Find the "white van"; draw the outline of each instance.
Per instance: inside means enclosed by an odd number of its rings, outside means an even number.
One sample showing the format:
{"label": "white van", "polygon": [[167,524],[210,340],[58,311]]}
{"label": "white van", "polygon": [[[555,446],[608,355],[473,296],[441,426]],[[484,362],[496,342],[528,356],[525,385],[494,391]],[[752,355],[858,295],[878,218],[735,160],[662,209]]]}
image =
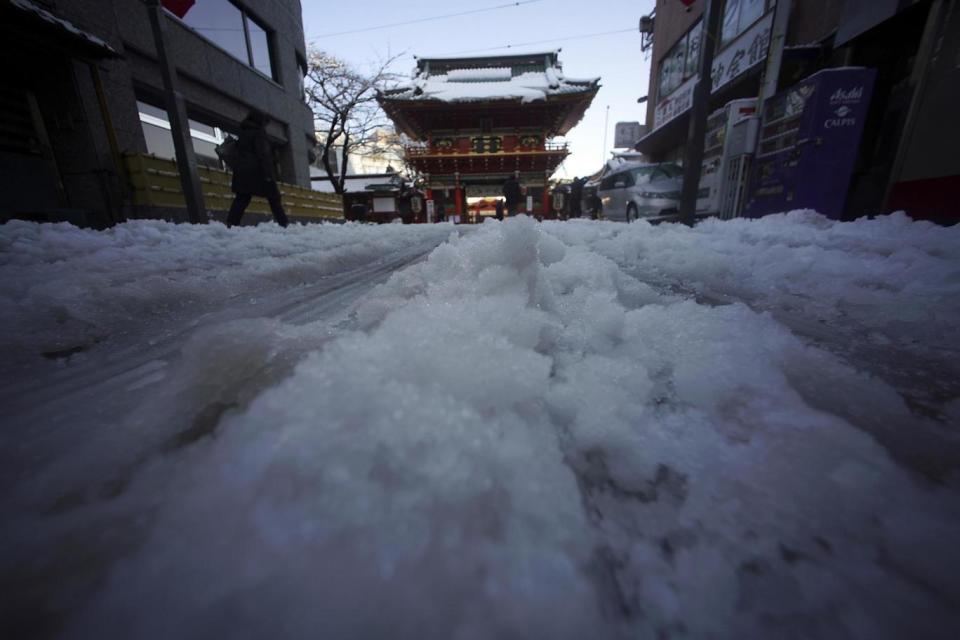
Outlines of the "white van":
{"label": "white van", "polygon": [[657,164],[625,164],[602,178],[597,193],[600,199],[604,218],[611,220],[629,222],[641,218],[656,221],[676,218],[679,213],[679,205],[683,169],[674,163],[659,163]]}

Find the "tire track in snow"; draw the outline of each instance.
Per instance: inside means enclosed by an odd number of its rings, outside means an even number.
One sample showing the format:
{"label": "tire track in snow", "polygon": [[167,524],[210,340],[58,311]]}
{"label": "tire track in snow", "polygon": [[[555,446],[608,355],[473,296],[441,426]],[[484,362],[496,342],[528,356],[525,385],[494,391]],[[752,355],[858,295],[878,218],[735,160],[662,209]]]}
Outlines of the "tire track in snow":
{"label": "tire track in snow", "polygon": [[100,355],[96,352],[87,353],[87,359],[78,365],[57,369],[49,376],[17,376],[5,381],[0,394],[0,405],[6,406],[8,412],[29,412],[30,408],[41,404],[70,402],[73,395],[104,385],[127,384],[137,381],[139,370],[146,368],[148,374],[157,370],[150,363],[167,362],[177,354],[187,338],[201,327],[241,319],[274,318],[290,324],[302,325],[318,320],[350,304],[361,295],[387,279],[390,274],[424,257],[434,248],[432,243],[428,249],[420,246],[397,257],[382,259],[343,273],[325,277],[316,284],[280,292],[245,308],[235,305],[185,321],[158,340],[148,342],[146,347],[134,337],[134,343]]}
{"label": "tire track in snow", "polygon": [[960,469],[960,436],[950,425],[943,412],[946,403],[960,396],[960,373],[950,352],[918,354],[914,345],[877,344],[870,339],[873,331],[858,324],[854,318],[845,317],[843,326],[819,316],[811,301],[798,297],[783,297],[767,301],[749,298],[734,291],[703,289],[693,284],[635,271],[627,273],[662,293],[688,298],[699,304],[713,307],[739,303],[758,313],[766,313],[806,345],[827,352],[852,369],[877,379],[894,389],[909,410],[891,415],[880,408],[858,406],[857,400],[837,391],[828,380],[818,376],[812,362],[809,371],[785,372],[796,390],[811,406],[839,416],[868,433],[902,466],[938,484]]}
{"label": "tire track in snow", "polygon": [[[31,481],[69,456],[103,437],[150,400],[153,386],[177,374],[186,343],[194,336],[215,326],[240,320],[271,319],[295,326],[326,321],[331,327],[344,320],[355,302],[397,271],[424,258],[443,240],[431,240],[371,261],[355,269],[322,278],[314,284],[278,291],[255,299],[255,305],[235,303],[193,318],[183,318],[176,327],[144,347],[143,335],[127,338],[123,345],[110,350],[110,342],[105,342],[76,367],[53,368],[48,364],[34,372],[7,376],[0,394],[0,406],[4,407],[5,427],[0,434],[0,479],[5,489],[0,496],[17,492],[20,485]],[[289,367],[268,371],[235,372],[241,385],[248,389],[274,384],[278,375],[286,375],[296,362],[283,355],[280,359]],[[188,404],[177,422],[162,426],[168,440],[191,428],[208,407],[197,405],[197,400],[181,399]],[[125,467],[135,466],[155,453],[146,443],[120,456],[126,458]],[[100,484],[103,476],[117,475],[105,469],[91,470],[91,486]],[[73,491],[79,487],[63,486],[63,491]],[[76,485],[76,478],[62,484]],[[144,327],[141,334],[153,328]]]}

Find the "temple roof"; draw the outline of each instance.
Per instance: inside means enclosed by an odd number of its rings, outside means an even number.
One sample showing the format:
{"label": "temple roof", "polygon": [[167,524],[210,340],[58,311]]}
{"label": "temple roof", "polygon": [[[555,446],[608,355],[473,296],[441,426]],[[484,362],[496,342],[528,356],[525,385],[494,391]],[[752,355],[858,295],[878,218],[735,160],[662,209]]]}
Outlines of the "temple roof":
{"label": "temple roof", "polygon": [[[531,106],[557,102],[563,104],[559,113],[553,108],[541,114],[542,109],[533,108],[525,117],[511,116],[509,126],[534,126],[541,123],[551,131],[551,135],[563,134],[579,120],[599,88],[599,78],[581,79],[565,78],[557,51],[525,54],[460,58],[419,58],[410,83],[382,92],[378,100],[401,130],[414,137],[422,137],[427,127],[413,112],[421,108],[448,106],[459,111],[481,106],[495,108],[488,115],[502,114],[504,106],[513,109],[517,105]],[[448,113],[446,118],[432,108],[434,127],[463,126],[461,117]]]}
{"label": "temple roof", "polygon": [[591,92],[599,86],[599,78],[583,79],[569,79],[565,77],[556,52],[466,58],[419,58],[410,84],[386,91],[382,95],[383,101],[440,101],[444,102],[514,100],[524,103],[545,99],[550,96]]}

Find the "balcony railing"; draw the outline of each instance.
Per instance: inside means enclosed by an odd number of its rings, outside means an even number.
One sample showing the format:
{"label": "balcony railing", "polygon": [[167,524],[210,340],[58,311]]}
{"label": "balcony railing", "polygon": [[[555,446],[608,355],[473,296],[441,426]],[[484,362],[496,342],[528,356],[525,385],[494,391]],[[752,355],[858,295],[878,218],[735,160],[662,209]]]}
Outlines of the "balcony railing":
{"label": "balcony railing", "polygon": [[[176,161],[150,155],[130,153],[123,156],[132,188],[133,204],[137,206],[186,209]],[[344,215],[342,197],[335,194],[318,192],[301,186],[283,183],[278,183],[286,212],[292,216],[308,219],[342,219]],[[227,212],[234,197],[231,188],[231,173],[205,167],[197,167],[207,210]],[[253,213],[270,214],[266,202],[257,197],[246,210]]]}
{"label": "balcony railing", "polygon": [[[568,143],[562,142],[548,142],[541,146],[535,147],[522,147],[518,146],[508,150],[502,148],[494,152],[487,151],[482,153],[493,155],[518,155],[567,153],[569,149]],[[452,147],[445,149],[441,149],[420,145],[406,145],[404,149],[406,157],[443,156],[460,156],[481,155],[471,149],[464,149],[457,147]]]}

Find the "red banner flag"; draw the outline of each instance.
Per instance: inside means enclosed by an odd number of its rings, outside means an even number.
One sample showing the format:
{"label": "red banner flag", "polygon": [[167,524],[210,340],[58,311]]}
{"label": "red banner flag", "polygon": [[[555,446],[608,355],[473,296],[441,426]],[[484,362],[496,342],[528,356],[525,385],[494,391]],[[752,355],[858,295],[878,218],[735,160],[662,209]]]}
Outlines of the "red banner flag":
{"label": "red banner flag", "polygon": [[164,8],[178,17],[182,19],[195,3],[195,0],[162,0],[161,3]]}

